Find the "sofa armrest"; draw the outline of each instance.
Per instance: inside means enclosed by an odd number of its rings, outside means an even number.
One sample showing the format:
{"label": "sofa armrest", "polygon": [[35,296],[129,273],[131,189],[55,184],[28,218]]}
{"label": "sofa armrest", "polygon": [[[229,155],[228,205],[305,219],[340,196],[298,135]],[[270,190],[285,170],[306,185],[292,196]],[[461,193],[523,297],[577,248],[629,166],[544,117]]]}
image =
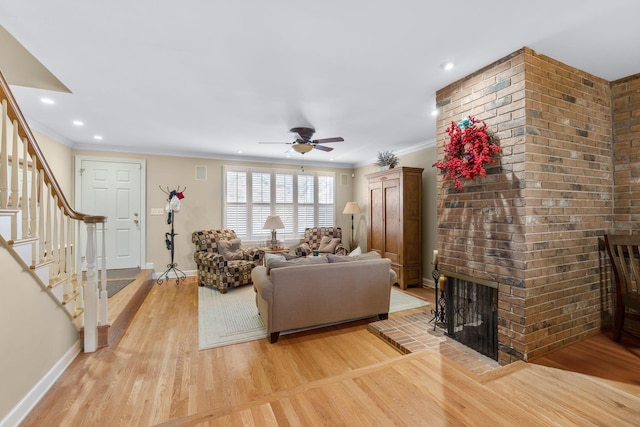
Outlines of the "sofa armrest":
{"label": "sofa armrest", "polygon": [[223,256],[218,253],[210,252],[194,252],[194,259],[197,265],[206,266],[212,268],[221,268],[226,266],[226,262],[223,257]]}
{"label": "sofa armrest", "polygon": [[254,288],[260,297],[268,303],[271,304],[273,297],[273,285],[267,272],[266,267],[262,266],[256,266],[251,272],[252,279]]}
{"label": "sofa armrest", "polygon": [[256,247],[244,250],[246,260],[259,261],[260,261],[264,258],[265,252],[257,247]]}

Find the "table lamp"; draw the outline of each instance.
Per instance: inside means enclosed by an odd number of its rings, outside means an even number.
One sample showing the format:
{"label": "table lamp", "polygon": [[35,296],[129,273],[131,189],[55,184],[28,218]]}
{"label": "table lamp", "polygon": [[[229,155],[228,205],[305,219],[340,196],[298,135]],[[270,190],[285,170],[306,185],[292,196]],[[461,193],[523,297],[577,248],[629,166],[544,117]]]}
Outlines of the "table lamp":
{"label": "table lamp", "polygon": [[276,215],[271,215],[267,217],[263,229],[271,229],[271,247],[272,249],[277,245],[276,232],[277,229],[283,229],[285,228],[280,216]]}

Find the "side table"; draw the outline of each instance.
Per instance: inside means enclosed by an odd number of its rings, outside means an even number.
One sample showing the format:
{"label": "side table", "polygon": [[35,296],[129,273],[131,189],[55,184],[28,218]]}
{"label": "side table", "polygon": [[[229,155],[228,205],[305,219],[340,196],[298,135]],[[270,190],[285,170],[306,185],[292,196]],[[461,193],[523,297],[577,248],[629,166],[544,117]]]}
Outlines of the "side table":
{"label": "side table", "polygon": [[[290,250],[288,247],[279,247],[278,249],[274,249],[267,247],[260,247],[257,249],[259,249],[265,252],[265,254],[282,254],[286,253],[288,254]],[[263,266],[265,261],[264,257],[263,256],[262,263]]]}

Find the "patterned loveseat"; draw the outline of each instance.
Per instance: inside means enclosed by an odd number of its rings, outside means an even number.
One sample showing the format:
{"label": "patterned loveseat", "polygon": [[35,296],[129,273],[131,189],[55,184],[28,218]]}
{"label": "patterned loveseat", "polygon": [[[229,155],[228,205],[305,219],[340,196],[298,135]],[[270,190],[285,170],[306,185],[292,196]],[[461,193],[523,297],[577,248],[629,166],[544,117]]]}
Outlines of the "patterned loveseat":
{"label": "patterned loveseat", "polygon": [[[342,235],[341,227],[313,227],[311,228],[306,228],[304,237],[301,241],[301,243],[295,250],[296,256],[305,256],[312,255],[313,250],[319,250],[320,252],[331,253],[338,255],[347,255],[348,251],[341,241]],[[329,252],[320,250],[323,237],[325,238],[324,243],[325,241],[330,248]],[[338,243],[332,249],[331,239],[338,239]]]}
{"label": "patterned loveseat", "polygon": [[[192,240],[195,245],[194,259],[197,265],[198,285],[203,286],[212,286],[216,288],[222,293],[226,293],[227,289],[244,285],[252,284],[251,275],[252,269],[260,264],[265,252],[256,248],[244,250],[240,249],[240,241],[234,231],[229,229],[221,229],[219,230],[200,230],[192,233]],[[227,259],[219,252],[224,246],[225,253],[229,255],[229,249],[234,250],[232,259]],[[219,243],[224,240],[224,244]]]}

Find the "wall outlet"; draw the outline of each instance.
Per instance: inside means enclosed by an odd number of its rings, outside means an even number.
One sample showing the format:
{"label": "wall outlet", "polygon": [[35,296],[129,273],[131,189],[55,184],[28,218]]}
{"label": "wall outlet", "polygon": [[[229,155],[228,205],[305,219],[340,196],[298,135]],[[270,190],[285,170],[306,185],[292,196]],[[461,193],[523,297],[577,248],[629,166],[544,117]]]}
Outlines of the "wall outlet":
{"label": "wall outlet", "polygon": [[164,215],[165,213],[165,212],[164,208],[151,208],[151,215]]}

